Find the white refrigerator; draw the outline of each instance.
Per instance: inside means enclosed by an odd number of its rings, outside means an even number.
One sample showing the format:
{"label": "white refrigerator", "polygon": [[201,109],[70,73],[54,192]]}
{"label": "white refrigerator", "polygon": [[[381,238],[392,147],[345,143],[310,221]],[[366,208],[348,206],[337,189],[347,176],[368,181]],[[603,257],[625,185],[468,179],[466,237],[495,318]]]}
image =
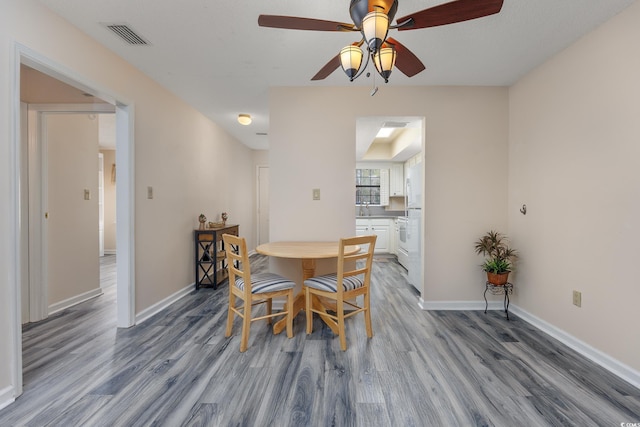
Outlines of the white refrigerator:
{"label": "white refrigerator", "polygon": [[408,168],[406,181],[407,209],[408,223],[407,227],[408,279],[410,283],[420,292],[422,292],[422,265],[421,236],[423,194],[422,187],[423,178],[422,169],[422,162]]}

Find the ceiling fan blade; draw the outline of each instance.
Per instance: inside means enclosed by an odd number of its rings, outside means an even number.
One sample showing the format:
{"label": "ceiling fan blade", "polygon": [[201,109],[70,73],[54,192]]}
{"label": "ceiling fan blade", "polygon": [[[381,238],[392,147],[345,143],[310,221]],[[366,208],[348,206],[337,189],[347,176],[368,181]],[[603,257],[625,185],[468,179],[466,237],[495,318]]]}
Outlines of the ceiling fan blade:
{"label": "ceiling fan blade", "polygon": [[387,38],[386,42],[393,45],[396,51],[396,58],[395,67],[408,77],[412,77],[425,69],[424,65],[416,55],[405,46],[393,38]]}
{"label": "ceiling fan blade", "polygon": [[[474,19],[491,15],[500,12],[504,0],[457,0],[420,11],[404,17],[397,19],[398,29],[400,31],[417,29],[445,25]],[[413,23],[407,23],[408,20],[413,20]]]}
{"label": "ceiling fan blade", "polygon": [[334,57],[314,75],[311,79],[313,81],[322,80],[329,76],[335,70],[340,67],[340,56],[339,54]]}
{"label": "ceiling fan blade", "polygon": [[358,31],[353,24],[307,18],[273,15],[260,15],[258,19],[259,26],[266,27],[288,29],[323,31]]}

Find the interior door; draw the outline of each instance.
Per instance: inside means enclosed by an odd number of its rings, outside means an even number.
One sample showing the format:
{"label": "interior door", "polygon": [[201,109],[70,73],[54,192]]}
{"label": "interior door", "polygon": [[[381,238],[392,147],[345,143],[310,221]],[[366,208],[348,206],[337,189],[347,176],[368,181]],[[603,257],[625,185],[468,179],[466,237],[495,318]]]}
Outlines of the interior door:
{"label": "interior door", "polygon": [[46,163],[44,175],[45,212],[46,258],[45,262],[47,301],[50,312],[60,306],[64,307],[74,299],[88,293],[99,289],[99,239],[97,227],[98,221],[98,125],[94,115],[76,113],[70,114],[46,113],[44,124]]}
{"label": "interior door", "polygon": [[258,244],[261,244],[269,242],[269,170],[268,166],[259,166],[258,171]]}

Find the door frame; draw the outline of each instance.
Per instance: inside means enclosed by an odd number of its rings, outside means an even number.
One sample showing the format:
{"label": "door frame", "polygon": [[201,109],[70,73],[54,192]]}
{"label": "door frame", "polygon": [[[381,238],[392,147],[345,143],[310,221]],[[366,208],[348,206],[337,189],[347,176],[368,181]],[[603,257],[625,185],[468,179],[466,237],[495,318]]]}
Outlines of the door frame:
{"label": "door frame", "polygon": [[[256,166],[256,246],[261,244],[260,237],[263,231],[261,228],[261,214],[260,210],[261,204],[261,175],[260,173],[261,169],[265,169],[269,170],[269,165],[260,164]],[[269,215],[269,212],[266,214]]]}
{"label": "door frame", "polygon": [[118,249],[117,276],[117,327],[126,328],[135,325],[135,247],[134,222],[135,218],[134,189],[134,103],[125,97],[110,90],[59,64],[24,45],[14,41],[14,55],[9,59],[12,87],[11,119],[12,161],[11,173],[12,179],[10,183],[12,204],[9,214],[13,232],[9,237],[13,251],[9,264],[8,276],[11,284],[10,326],[12,338],[10,342],[12,358],[9,362],[12,379],[14,400],[23,391],[22,370],[21,269],[25,261],[22,255],[27,224],[21,222],[21,190],[28,183],[22,182],[21,129],[20,74],[20,65],[24,64],[28,66],[104,100],[116,108],[116,161],[118,165],[118,189],[116,195],[116,216],[118,224],[116,239]]}

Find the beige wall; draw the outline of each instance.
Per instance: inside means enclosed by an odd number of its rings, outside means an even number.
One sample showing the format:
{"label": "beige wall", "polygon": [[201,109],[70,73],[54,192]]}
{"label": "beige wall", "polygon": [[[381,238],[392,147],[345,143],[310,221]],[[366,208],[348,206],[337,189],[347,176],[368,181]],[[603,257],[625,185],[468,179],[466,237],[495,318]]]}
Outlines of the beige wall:
{"label": "beige wall", "polygon": [[[0,359],[0,396],[2,404],[12,383],[12,359],[17,343],[12,341],[12,307],[16,287],[14,233],[16,203],[14,173],[13,132],[14,103],[13,94],[19,91],[14,87],[16,42],[98,87],[133,102],[135,115],[135,275],[135,309],[138,313],[194,282],[192,230],[197,226],[197,215],[202,212],[212,219],[223,211],[229,212],[229,222],[240,224],[241,233],[247,236],[249,245],[254,246],[254,226],[253,167],[251,150],[241,144],[212,122],[107,49],[101,46],[34,0],[1,1],[0,28],[0,86],[0,237]],[[146,186],[154,186],[155,197],[151,200],[146,199]]]}
{"label": "beige wall", "polygon": [[104,170],[103,168],[104,188],[104,248],[106,253],[115,253],[116,249],[116,181],[112,180],[113,169],[116,163],[115,156],[115,150],[99,150],[103,154]]}
{"label": "beige wall", "polygon": [[[517,277],[517,290],[514,300],[519,307],[635,369],[640,371],[640,338],[633,325],[637,324],[640,292],[636,267],[640,253],[640,101],[640,56],[637,49],[640,36],[640,1],[525,77],[510,89],[510,122],[509,231],[522,256]],[[582,291],[582,308],[572,306],[572,290]],[[527,216],[521,215],[517,210],[524,202],[528,206]]]}
{"label": "beige wall", "polygon": [[[340,237],[355,234],[355,212],[354,208],[355,132],[356,118],[360,116],[425,116],[425,231],[425,281],[423,298],[430,302],[480,300],[484,281],[477,265],[481,262],[473,252],[473,241],[488,228],[507,229],[507,174],[508,100],[506,88],[480,87],[397,87],[383,86],[373,98],[368,87],[312,88],[273,88],[270,92],[270,128],[271,240],[336,240]],[[297,279],[301,273],[297,262],[272,261],[272,267]],[[321,201],[312,201],[312,188],[321,188]],[[346,99],[350,102],[335,102]]]}

